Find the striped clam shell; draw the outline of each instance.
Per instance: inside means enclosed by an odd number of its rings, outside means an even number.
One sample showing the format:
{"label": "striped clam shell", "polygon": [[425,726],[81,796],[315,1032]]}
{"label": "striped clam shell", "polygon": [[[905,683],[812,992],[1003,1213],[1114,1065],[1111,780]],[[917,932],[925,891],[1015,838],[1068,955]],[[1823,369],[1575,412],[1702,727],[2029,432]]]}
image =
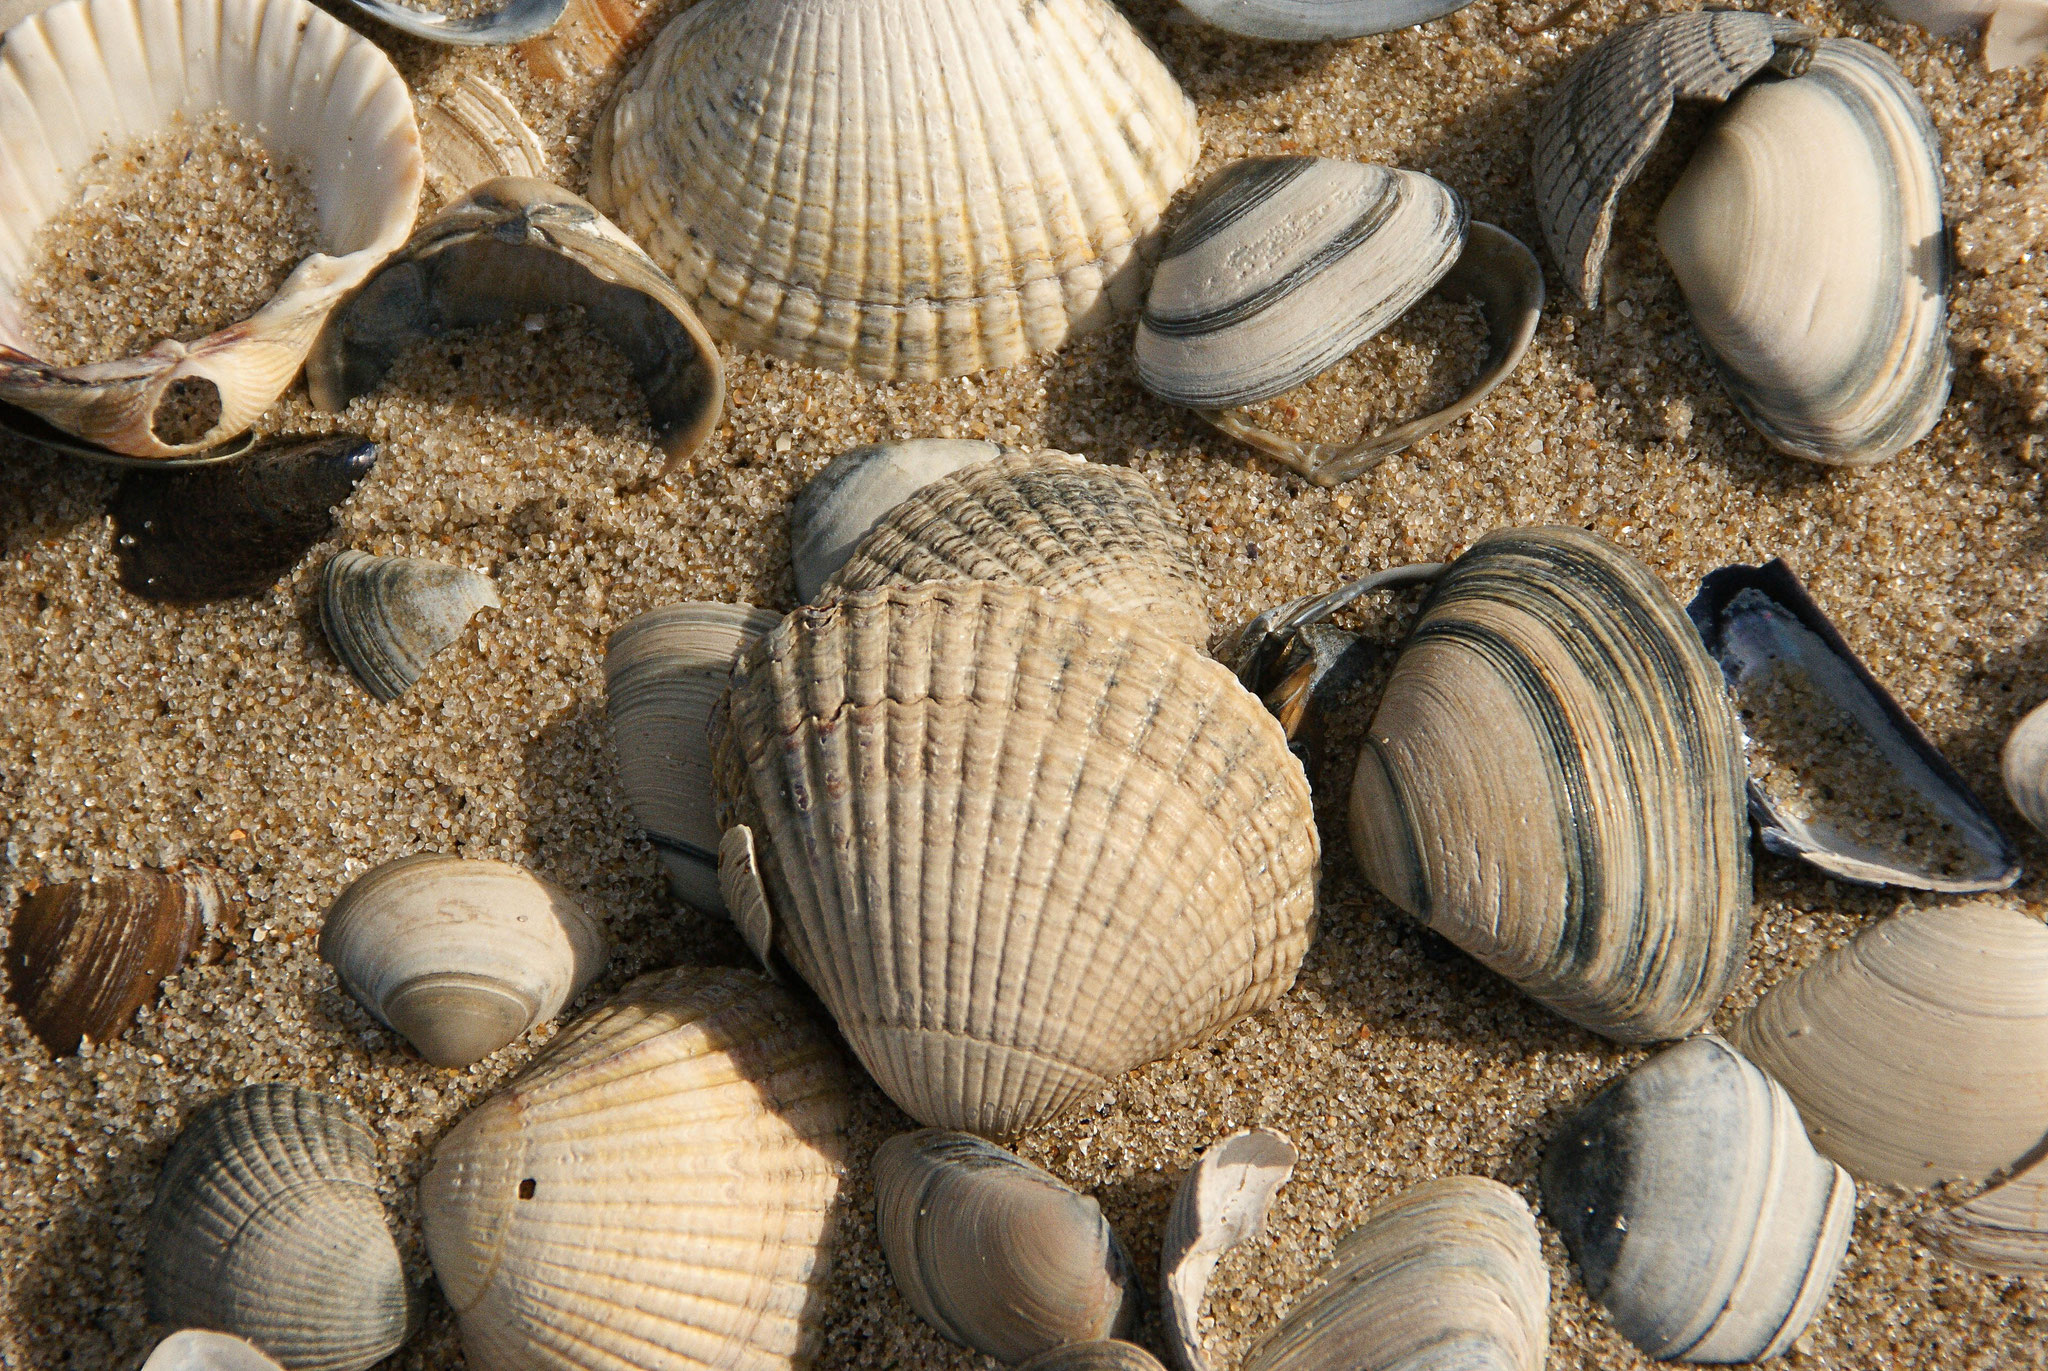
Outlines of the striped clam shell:
{"label": "striped clam shell", "polygon": [[2012,728],[2001,754],[2001,773],[2007,795],[2013,806],[2038,830],[2048,834],[2048,702],[2033,708]]}
{"label": "striped clam shell", "polygon": [[590,193],[678,282],[718,339],[828,369],[856,369],[872,379],[931,379],[1013,364],[1136,309],[1147,239],[1199,150],[1193,106],[1146,43],[1108,0],[1039,0],[1026,6],[973,0],[707,0],[671,21],[626,78],[595,134]]}
{"label": "striped clam shell", "polygon": [[1463,8],[1471,0],[1181,0],[1182,6],[1211,25],[1244,36],[1285,41],[1306,42],[1351,38],[1394,31],[1425,23]]}
{"label": "striped clam shell", "polygon": [[1576,528],[1500,529],[1481,538],[1440,579],[1399,657],[1361,752],[1349,808],[1352,845],[1367,876],[1386,897],[1565,1017],[1624,1042],[1680,1038],[1705,1023],[1729,987],[1747,946],[1751,892],[1742,741],[1716,666],[1683,611],[1653,573],[1618,547]]}
{"label": "striped clam shell", "polygon": [[493,581],[480,573],[426,559],[378,556],[344,548],[331,558],[324,569],[319,594],[320,621],[332,649],[357,680],[378,699],[389,702],[405,692],[424,672],[432,657],[458,640],[472,617],[482,609],[501,607]]}
{"label": "striped clam shell", "polygon": [[546,155],[535,132],[526,124],[514,102],[501,89],[474,73],[457,73],[446,89],[420,111],[420,132],[428,185],[445,202],[453,202],[473,187],[500,177],[546,178]]}
{"label": "striped clam shell", "polygon": [[1275,1000],[1291,983],[1311,930],[1318,846],[1305,777],[1277,725],[1223,667],[1141,625],[1082,601],[991,583],[932,583],[856,593],[824,607],[798,610],[741,660],[711,736],[722,820],[752,831],[777,948],[820,996],[877,1082],[920,1122],[997,1136],[1017,1133],[1096,1093],[1120,1073],[1198,1041]]}

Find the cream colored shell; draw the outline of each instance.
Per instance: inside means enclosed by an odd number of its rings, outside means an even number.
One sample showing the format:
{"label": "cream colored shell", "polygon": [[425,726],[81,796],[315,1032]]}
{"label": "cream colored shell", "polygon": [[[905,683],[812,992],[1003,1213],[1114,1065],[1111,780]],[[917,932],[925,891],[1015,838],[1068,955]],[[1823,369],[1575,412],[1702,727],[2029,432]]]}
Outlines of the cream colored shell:
{"label": "cream colored shell", "polygon": [[1201,1321],[1207,1286],[1221,1257],[1231,1248],[1263,1234],[1268,1213],[1278,1192],[1291,1176],[1298,1154],[1288,1137],[1276,1131],[1262,1128],[1237,1132],[1210,1146],[1183,1180],[1167,1218],[1160,1255],[1161,1323],[1176,1365],[1183,1371],[1210,1371],[1201,1336]]}
{"label": "cream colored shell", "polygon": [[546,158],[537,136],[522,118],[515,104],[496,86],[471,72],[455,75],[448,88],[421,110],[419,128],[428,183],[443,202],[452,202],[477,185],[500,177],[547,178]]}

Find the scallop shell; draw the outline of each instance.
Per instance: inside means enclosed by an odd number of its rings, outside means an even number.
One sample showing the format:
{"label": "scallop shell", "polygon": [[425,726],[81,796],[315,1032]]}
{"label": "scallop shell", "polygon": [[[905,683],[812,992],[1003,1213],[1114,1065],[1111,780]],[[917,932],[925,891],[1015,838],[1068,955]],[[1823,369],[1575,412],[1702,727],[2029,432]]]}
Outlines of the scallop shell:
{"label": "scallop shell", "polygon": [[382,864],[354,880],[328,910],[318,949],[356,1000],[438,1067],[466,1066],[494,1052],[538,1024],[552,1020],[602,970],[609,949],[602,924],[569,893],[516,865],[421,853]]}
{"label": "scallop shell", "polygon": [[1318,846],[1306,780],[1276,724],[1221,666],[1119,615],[1022,586],[931,583],[855,594],[820,609],[800,609],[742,659],[711,735],[722,822],[752,830],[780,951],[820,996],[877,1082],[920,1122],[992,1135],[1015,1134],[1094,1094],[1121,1073],[1199,1040],[1274,1001],[1290,985],[1311,931]]}
{"label": "scallop shell", "polygon": [[468,15],[450,14],[387,0],[349,0],[359,10],[412,37],[462,47],[512,44],[547,33],[562,16],[568,0],[510,0],[499,9]]}
{"label": "scallop shell", "polygon": [[1298,1155],[1290,1140],[1275,1130],[1257,1129],[1237,1132],[1212,1145],[1182,1182],[1167,1220],[1160,1261],[1164,1327],[1179,1371],[1210,1371],[1199,1331],[1207,1285],[1222,1254],[1241,1243],[1262,1235],[1272,1202],[1293,1171]]}
{"label": "scallop shell", "polygon": [[1013,454],[960,470],[928,484],[877,522],[828,584],[828,590],[853,591],[925,581],[972,580],[1027,584],[1057,595],[1077,595],[1146,623],[1164,635],[1205,649],[1211,630],[1197,557],[1178,519],[1161,503],[1144,477],[1128,469],[1091,462],[1056,450]]}
{"label": "scallop shell", "polygon": [[573,305],[624,356],[645,399],[652,428],[673,464],[698,447],[716,426],[723,410],[724,374],[718,352],[690,307],[638,246],[582,199],[545,181],[506,177],[482,183],[421,228],[395,257],[336,312],[307,360],[308,387],[316,406],[335,411],[376,387],[410,344],[456,329],[512,319]]}
{"label": "scallop shell", "polygon": [[[304,0],[68,0],[8,30],[0,56],[0,258],[0,400],[21,406],[65,432],[129,457],[164,458],[204,451],[246,430],[289,386],[329,311],[405,240],[414,216],[423,171],[411,100],[399,73],[373,44]],[[191,344],[167,340],[123,362],[59,367],[30,355],[14,293],[33,263],[35,232],[69,205],[83,172],[106,147],[167,128],[176,116],[201,114],[220,107],[262,135],[268,149],[307,170],[317,198],[321,250],[298,264],[276,296],[251,318]],[[189,442],[162,442],[151,427],[168,390],[180,384],[212,386],[219,394],[218,422]]]}
{"label": "scallop shell", "polygon": [[1919,1188],[1950,1179],[1981,1181],[2027,1156],[2048,1130],[2048,927],[2020,912],[1988,902],[1897,913],[1777,986],[1740,1019],[1732,1036],[1737,1048],[1782,1084],[1795,1101],[1818,1148],[1861,1180]]}
{"label": "scallop shell", "polygon": [[720,830],[716,819],[707,724],[720,697],[725,693],[733,662],[750,644],[781,622],[778,615],[746,605],[688,602],[649,610],[611,634],[605,661],[606,709],[621,786],[636,817],[657,852],[677,896],[695,907],[717,911],[725,908],[718,881]]}
{"label": "scallop shell", "polygon": [[2034,707],[2012,730],[2002,751],[2001,768],[2005,790],[2013,806],[2039,831],[2048,832],[2048,701]]}
{"label": "scallop shell", "polygon": [[501,607],[497,591],[488,576],[425,559],[380,557],[347,548],[330,559],[323,573],[319,602],[322,627],[337,656],[372,694],[384,701],[394,700],[418,679],[433,656],[459,639],[469,620],[481,609]]}
{"label": "scallop shell", "polygon": [[1720,672],[1682,610],[1652,572],[1621,549],[1577,528],[1499,529],[1478,540],[1439,580],[1398,659],[1361,753],[1350,802],[1352,846],[1367,877],[1389,899],[1563,1016],[1624,1042],[1680,1038],[1706,1022],[1731,984],[1748,944],[1751,888],[1741,735],[1725,698]]}
{"label": "scallop shell", "polygon": [[1020,1364],[1016,1371],[1165,1371],[1160,1362],[1142,1347],[1121,1340],[1103,1339],[1085,1342],[1065,1344],[1048,1350]]}
{"label": "scallop shell", "polygon": [[341,1102],[292,1084],[248,1085],[210,1103],[192,1118],[173,1147],[158,1182],[144,1252],[144,1280],[150,1320],[176,1327],[212,1328],[249,1340],[291,1371],[362,1371],[401,1346],[412,1329],[411,1299],[378,1193],[375,1141]]}
{"label": "scallop shell", "polygon": [[873,1164],[879,1239],[899,1289],[916,1312],[949,1339],[1014,1364],[1061,1345],[1127,1335],[1136,1323],[1142,1298],[1131,1264],[1095,1200],[1002,1148],[965,1134],[927,1129],[891,1138],[876,1151]]}
{"label": "scallop shell", "polygon": [[925,380],[1010,365],[1136,310],[1150,232],[1199,151],[1194,107],[1143,39],[1107,0],[1039,0],[1026,6],[969,0],[711,0],[672,20],[627,77],[595,133],[589,193],[668,270],[720,340],[828,369],[857,369],[868,378]]}
{"label": "scallop shell", "polygon": [[223,899],[211,872],[194,868],[168,874],[146,870],[118,871],[89,880],[45,885],[26,897],[15,917],[6,949],[10,996],[30,1029],[55,1056],[75,1052],[83,1039],[108,1042],[126,1030],[140,1007],[153,999],[162,980],[175,973],[219,921]]}
{"label": "scallop shell", "polygon": [[471,73],[462,73],[421,113],[420,132],[428,184],[445,201],[455,201],[474,186],[502,177],[546,179],[546,157],[537,137],[508,96],[491,83]]}
{"label": "scallop shell", "polygon": [[284,1371],[277,1362],[245,1339],[205,1330],[185,1330],[173,1334],[158,1344],[144,1363],[140,1371]]}
{"label": "scallop shell", "polygon": [[1528,1208],[1514,1192],[1489,1179],[1456,1176],[1422,1183],[1375,1210],[1367,1223],[1342,1240],[1318,1281],[1244,1362],[1245,1371],[1349,1371],[1362,1367],[1401,1371],[1470,1366],[1502,1371],[1542,1371],[1547,1345],[1549,1283],[1537,1232]]}
{"label": "scallop shell", "polygon": [[644,976],[563,1031],[508,1088],[473,1112],[438,1144],[419,1191],[425,1242],[438,1278],[458,1316],[466,1359],[475,1371],[545,1366],[567,1371],[687,1365],[790,1368],[812,1347],[840,1176],[841,1133],[848,1110],[844,1061],[792,1001],[754,972],[685,967]]}
{"label": "scallop shell", "polygon": [[1003,456],[1009,450],[997,444],[975,440],[917,439],[854,448],[836,458],[806,484],[792,505],[789,523],[792,560],[798,595],[806,604],[816,601],[827,583],[871,529],[900,504],[931,483],[949,474]]}
{"label": "scallop shell", "polygon": [[1589,1290],[1609,1312],[1620,1332],[1653,1359],[1711,1363],[1757,1362],[1786,1352],[1824,1303],[1846,1250],[1855,1214],[1855,1189],[1846,1171],[1816,1154],[1785,1091],[1718,1038],[1702,1035],[1668,1049],[1608,1086],[1566,1122],[1547,1146],[1541,1177],[1546,1214],[1564,1237]]}
{"label": "scallop shell", "polygon": [[1471,0],[1180,0],[1185,8],[1211,25],[1242,36],[1294,42],[1313,42],[1381,34],[1426,23],[1462,9]]}
{"label": "scallop shell", "polygon": [[2048,1270],[2048,1147],[2038,1148],[2010,1177],[1964,1203],[1921,1221],[1915,1228],[1916,1235],[1943,1256],[1972,1267],[2004,1273],[2027,1274]]}

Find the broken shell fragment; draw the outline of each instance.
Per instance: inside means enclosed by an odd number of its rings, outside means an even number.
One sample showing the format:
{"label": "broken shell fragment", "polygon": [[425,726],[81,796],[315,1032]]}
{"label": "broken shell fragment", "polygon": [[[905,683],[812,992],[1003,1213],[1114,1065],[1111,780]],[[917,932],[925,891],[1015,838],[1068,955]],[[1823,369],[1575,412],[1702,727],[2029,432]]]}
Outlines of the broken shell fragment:
{"label": "broken shell fragment", "polygon": [[2036,706],[2013,728],[2002,751],[2001,768],[2005,789],[2012,805],[2038,830],[2048,834],[2048,701]]}
{"label": "broken shell fragment", "polygon": [[1463,8],[1471,0],[1180,0],[1185,8],[1211,25],[1242,36],[1294,42],[1310,42],[1352,38],[1390,32],[1426,23]]}
{"label": "broken shell fragment", "polygon": [[1276,1194],[1291,1176],[1298,1155],[1290,1140],[1276,1130],[1256,1129],[1234,1133],[1209,1147],[1181,1183],[1167,1220],[1160,1261],[1164,1327],[1178,1371],[1210,1371],[1202,1345],[1200,1323],[1207,1286],[1221,1255],[1244,1241],[1260,1236]]}
{"label": "broken shell fragment", "polygon": [[1921,1221],[1915,1228],[1916,1234],[1939,1254],[1966,1265],[1996,1272],[2022,1274],[2048,1270],[2048,1148],[2038,1148],[2009,1177],[1966,1202]]}
{"label": "broken shell fragment", "polygon": [[469,620],[481,609],[501,606],[492,580],[476,572],[425,559],[381,557],[346,548],[327,562],[319,593],[321,625],[338,658],[375,697],[386,702],[397,698],[419,678],[433,656],[459,639]]}
{"label": "broken shell fragment", "polygon": [[469,72],[458,75],[448,89],[426,107],[419,124],[428,184],[443,201],[454,201],[474,187],[502,176],[544,180],[547,175],[545,152],[509,97],[489,82]]}
{"label": "broken shell fragment", "polygon": [[2041,0],[1872,0],[1879,9],[1897,19],[1920,26],[1934,34],[1953,38],[1981,25],[1983,30],[1982,59],[1986,69],[1995,71],[2033,61],[2048,50],[2048,5]]}
{"label": "broken shell fragment", "polygon": [[920,1317],[951,1339],[1008,1363],[1018,1363],[1058,1345],[1116,1337],[1132,1331],[1142,1297],[1130,1263],[1095,1200],[1000,1147],[965,1134],[927,1129],[891,1138],[877,1150],[873,1162],[879,1239],[899,1289]]}
{"label": "broken shell fragment", "polygon": [[510,0],[500,8],[479,14],[459,15],[439,12],[389,0],[349,0],[359,10],[412,37],[455,46],[482,46],[511,44],[543,35],[561,18],[568,0]]}
{"label": "broken shell fragment", "polygon": [[638,247],[583,199],[545,181],[507,177],[478,185],[420,229],[396,256],[334,314],[306,362],[309,391],[319,408],[336,411],[376,387],[409,345],[450,331],[578,305],[593,328],[623,354],[644,397],[657,440],[674,463],[692,452],[716,426],[723,409],[724,375],[719,353],[688,304]]}
{"label": "broken shell fragment", "polygon": [[152,1204],[144,1257],[144,1281],[150,1319],[172,1326],[209,1328],[246,1338],[291,1371],[362,1371],[398,1348],[412,1331],[411,1297],[377,1189],[375,1140],[340,1101],[293,1085],[262,1084],[243,1087],[209,1104],[192,1118],[169,1153]]}
{"label": "broken shell fragment", "polygon": [[1609,1085],[1568,1120],[1547,1146],[1541,1176],[1545,1212],[1566,1240],[1589,1291],[1608,1310],[1620,1332],[1653,1359],[1711,1363],[1760,1361],[1786,1352],[1824,1303],[1848,1244],[1855,1213],[1854,1186],[1845,1170],[1817,1155],[1785,1090],[1716,1037],[1698,1036],[1668,1049]]}
{"label": "broken shell fragment", "polygon": [[997,444],[977,440],[917,439],[854,448],[834,459],[802,489],[790,508],[790,543],[798,598],[812,604],[872,528],[894,509],[929,484],[951,473],[998,458],[1009,450]]}
{"label": "broken shell fragment", "polygon": [[355,879],[331,905],[320,933],[319,953],[361,1004],[436,1066],[459,1067],[478,1061],[537,1025],[551,1020],[601,971],[608,951],[603,926],[569,893],[512,863],[421,854],[385,863]]}
{"label": "broken shell fragment", "polygon": [[439,1282],[458,1315],[466,1360],[477,1371],[505,1371],[542,1365],[573,1371],[683,1365],[776,1368],[801,1364],[817,1340],[848,1108],[846,1063],[795,1002],[756,973],[688,966],[644,976],[563,1030],[508,1088],[471,1113],[437,1145],[419,1191],[425,1242]]}
{"label": "broken shell fragment", "polygon": [[1018,1365],[1017,1371],[1166,1371],[1160,1362],[1143,1348],[1132,1343],[1114,1339],[1102,1339],[1061,1345],[1047,1350]]}
{"label": "broken shell fragment", "polygon": [[245,1339],[207,1330],[187,1329],[173,1334],[158,1343],[142,1366],[141,1371],[284,1371],[277,1362]]}
{"label": "broken shell fragment", "polygon": [[543,81],[562,81],[611,72],[620,54],[638,33],[643,10],[634,0],[568,0],[561,18],[550,31],[519,43],[518,52],[530,72]]}

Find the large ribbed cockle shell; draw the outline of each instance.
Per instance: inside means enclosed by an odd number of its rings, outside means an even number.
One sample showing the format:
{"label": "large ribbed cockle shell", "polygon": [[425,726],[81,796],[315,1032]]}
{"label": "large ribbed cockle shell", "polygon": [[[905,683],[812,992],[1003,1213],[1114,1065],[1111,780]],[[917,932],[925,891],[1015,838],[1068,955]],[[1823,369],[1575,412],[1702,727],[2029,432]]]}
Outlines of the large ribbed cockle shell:
{"label": "large ribbed cockle shell", "polygon": [[872,379],[929,379],[1010,365],[1137,308],[1149,236],[1199,151],[1194,108],[1157,56],[1108,0],[1041,0],[1025,5],[962,0],[706,0],[672,20],[629,74],[595,132],[589,195],[669,271],[718,339],[828,369],[856,369]]}
{"label": "large ribbed cockle shell", "polygon": [[1727,991],[1747,945],[1751,892],[1743,743],[1717,667],[1680,606],[1651,571],[1621,549],[1577,528],[1501,529],[1482,538],[1442,576],[1399,657],[1362,749],[1349,809],[1353,848],[1369,880],[1393,902],[1565,1017],[1624,1042],[1679,1038],[1704,1024]]}
{"label": "large ribbed cockle shell", "polygon": [[1077,595],[1143,622],[1166,635],[1206,649],[1211,627],[1193,547],[1177,518],[1163,505],[1143,476],[1127,468],[1094,463],[1054,449],[1013,454],[948,475],[924,487],[876,523],[827,587],[844,592],[928,581],[992,581],[1032,585],[1056,595]]}
{"label": "large ribbed cockle shell", "polygon": [[1088,601],[989,583],[931,583],[855,594],[823,607],[800,609],[742,659],[711,734],[722,821],[752,830],[777,948],[818,993],[875,1079],[920,1122],[997,1136],[1017,1133],[1096,1093],[1119,1074],[1197,1041],[1276,1000],[1291,983],[1311,931],[1318,848],[1306,780],[1278,725],[1220,664]]}
{"label": "large ribbed cockle shell", "polygon": [[819,1026],[764,976],[739,970],[685,967],[643,976],[563,1031],[508,1088],[470,1114],[437,1145],[419,1192],[425,1242],[439,1282],[458,1315],[467,1363],[476,1371],[656,1371],[703,1366],[767,1371],[797,1365],[814,1342],[839,1183],[849,1068]]}

